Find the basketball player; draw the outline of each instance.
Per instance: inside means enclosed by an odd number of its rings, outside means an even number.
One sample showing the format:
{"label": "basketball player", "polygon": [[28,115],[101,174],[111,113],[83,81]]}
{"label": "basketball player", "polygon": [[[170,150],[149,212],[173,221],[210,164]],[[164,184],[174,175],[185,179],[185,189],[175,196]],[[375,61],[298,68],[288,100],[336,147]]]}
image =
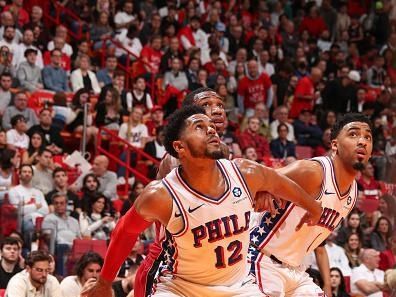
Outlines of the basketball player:
{"label": "basketball player", "polygon": [[[369,120],[364,115],[356,114],[347,114],[337,122],[332,131],[331,138],[332,155],[328,157],[319,157],[308,160],[297,161],[286,167],[276,170],[280,173],[284,174],[302,187],[313,197],[322,203],[322,213],[318,224],[314,226],[303,225],[299,223],[305,214],[304,210],[293,203],[287,202],[286,207],[278,212],[273,218],[268,214],[259,214],[258,225],[251,233],[250,257],[252,262],[252,272],[256,275],[257,281],[264,293],[270,296],[282,297],[287,296],[319,296],[324,293],[308,276],[302,264],[304,256],[319,246],[348,214],[354,207],[357,197],[357,187],[355,178],[359,170],[363,169],[368,162],[372,152],[372,134]],[[327,295],[331,296],[331,291],[326,290]]]}
{"label": "basketball player", "polygon": [[[147,297],[151,292],[152,286],[160,263],[163,259],[164,251],[160,245],[161,239],[166,235],[161,228],[160,224],[156,221],[156,239],[150,246],[148,255],[139,267],[136,274],[134,292],[134,297]],[[189,93],[183,102],[183,106],[197,105],[203,107],[207,116],[214,122],[217,132],[221,137],[225,128],[225,113],[223,100],[214,90],[204,87]],[[158,175],[158,179],[164,178],[172,169],[180,165],[179,160],[167,153],[160,164]],[[255,199],[255,209],[261,211],[267,209],[274,212],[275,209],[272,198],[260,192]],[[222,158],[228,159],[229,153],[228,146],[221,142]],[[278,198],[276,202],[280,205],[285,203]]]}
{"label": "basketball player", "polygon": [[197,106],[190,106],[175,112],[168,124],[165,137],[165,147],[171,155],[178,158],[181,165],[176,168],[161,181],[155,181],[149,184],[135,202],[134,206],[118,223],[111,240],[101,275],[93,289],[86,292],[82,296],[97,297],[111,297],[111,282],[115,277],[119,267],[133,246],[139,234],[153,222],[157,220],[166,228],[167,236],[161,246],[166,252],[166,264],[161,270],[160,277],[152,296],[159,297],[187,296],[192,297],[264,296],[250,280],[245,281],[246,275],[246,257],[249,241],[249,230],[250,214],[253,209],[253,198],[257,191],[268,191],[294,202],[309,211],[304,220],[310,225],[316,223],[321,213],[320,203],[316,202],[291,180],[262,165],[241,159],[230,161],[224,159],[218,160],[222,155],[219,138],[213,122],[205,115],[205,111]]}

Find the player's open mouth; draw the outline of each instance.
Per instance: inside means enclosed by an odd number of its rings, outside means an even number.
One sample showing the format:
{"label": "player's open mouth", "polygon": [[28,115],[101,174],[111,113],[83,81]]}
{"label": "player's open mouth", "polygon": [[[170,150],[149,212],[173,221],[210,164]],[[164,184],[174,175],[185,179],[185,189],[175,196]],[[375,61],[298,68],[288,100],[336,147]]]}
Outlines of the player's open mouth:
{"label": "player's open mouth", "polygon": [[213,138],[212,138],[207,142],[211,144],[216,144],[216,145],[220,144],[220,142],[219,138],[215,137]]}
{"label": "player's open mouth", "polygon": [[360,148],[356,150],[357,156],[360,158],[364,158],[366,155],[367,154],[365,149],[361,148]]}

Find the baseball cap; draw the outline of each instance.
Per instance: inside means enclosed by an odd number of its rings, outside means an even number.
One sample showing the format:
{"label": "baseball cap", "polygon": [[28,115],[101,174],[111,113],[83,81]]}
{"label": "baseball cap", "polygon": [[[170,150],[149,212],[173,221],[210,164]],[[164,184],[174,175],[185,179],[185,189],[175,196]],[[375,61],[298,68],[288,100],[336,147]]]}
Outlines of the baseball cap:
{"label": "baseball cap", "polygon": [[348,74],[348,78],[355,82],[360,82],[361,77],[358,71],[354,70],[351,70]]}
{"label": "baseball cap", "polygon": [[151,112],[162,111],[163,111],[163,108],[159,105],[154,105],[152,109],[151,108]]}
{"label": "baseball cap", "polygon": [[221,32],[225,32],[226,31],[226,27],[224,23],[220,22],[217,22],[216,26],[215,27],[216,30]]}

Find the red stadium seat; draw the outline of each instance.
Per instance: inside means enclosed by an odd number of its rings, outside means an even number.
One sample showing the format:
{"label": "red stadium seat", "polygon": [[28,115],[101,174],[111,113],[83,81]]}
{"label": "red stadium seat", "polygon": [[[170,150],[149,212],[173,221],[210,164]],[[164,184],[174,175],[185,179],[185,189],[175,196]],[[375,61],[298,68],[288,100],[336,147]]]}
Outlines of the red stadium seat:
{"label": "red stadium seat", "polygon": [[5,295],[6,289],[0,289],[0,297],[4,297]]}

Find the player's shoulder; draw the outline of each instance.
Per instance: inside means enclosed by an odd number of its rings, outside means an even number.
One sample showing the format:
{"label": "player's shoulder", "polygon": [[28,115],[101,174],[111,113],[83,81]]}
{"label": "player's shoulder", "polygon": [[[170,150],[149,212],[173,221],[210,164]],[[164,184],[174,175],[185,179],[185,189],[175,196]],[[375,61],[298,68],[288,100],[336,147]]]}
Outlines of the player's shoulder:
{"label": "player's shoulder", "polygon": [[276,169],[279,173],[283,174],[296,181],[299,180],[304,181],[304,183],[308,181],[312,184],[316,184],[321,185],[323,178],[323,169],[322,165],[318,162],[313,160],[298,160],[282,168]]}
{"label": "player's shoulder", "polygon": [[247,171],[248,174],[249,170],[252,170],[258,167],[258,166],[262,166],[261,164],[257,163],[257,162],[242,158],[236,158],[231,161],[232,162],[236,165],[237,169],[238,168],[242,171]]}

